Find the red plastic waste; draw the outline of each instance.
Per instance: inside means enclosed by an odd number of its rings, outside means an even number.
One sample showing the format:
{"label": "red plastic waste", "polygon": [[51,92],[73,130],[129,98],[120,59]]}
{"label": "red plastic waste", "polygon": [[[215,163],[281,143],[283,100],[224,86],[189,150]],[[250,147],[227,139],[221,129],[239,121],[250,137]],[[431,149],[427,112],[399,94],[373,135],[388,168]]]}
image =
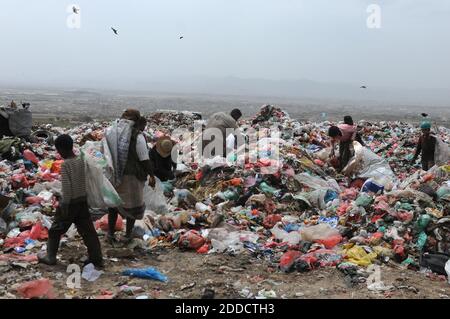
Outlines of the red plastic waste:
{"label": "red plastic waste", "polygon": [[197,231],[193,230],[189,230],[189,231],[181,235],[178,241],[178,244],[180,248],[191,249],[198,249],[204,245],[205,243],[205,238],[202,237]]}
{"label": "red plastic waste", "polygon": [[37,165],[39,162],[39,161],[35,154],[31,151],[27,149],[28,150],[24,150],[23,155],[26,160],[30,161],[35,164]]}
{"label": "red plastic waste", "polygon": [[21,285],[17,288],[17,292],[24,298],[39,298],[46,297],[49,299],[54,299],[55,297],[52,282],[48,279],[44,278],[44,279],[35,280],[33,281],[27,282]]}
{"label": "red plastic waste", "polygon": [[51,169],[51,173],[61,174],[60,173],[61,169],[61,165],[62,165],[64,161],[62,160],[57,160],[53,162]]}
{"label": "red plastic waste", "polygon": [[283,254],[283,255],[280,259],[280,261],[279,266],[282,271],[287,272],[291,271],[294,265],[296,260],[302,255],[299,251],[291,250]]}
{"label": "red plastic waste", "polygon": [[[95,223],[95,227],[96,229],[100,229],[104,231],[108,231],[109,230],[108,223],[108,216],[106,213],[101,219],[96,221]],[[124,225],[122,217],[119,215],[117,219],[115,229],[116,231],[120,231],[123,230]]]}
{"label": "red plastic waste", "polygon": [[11,180],[12,184],[12,186],[14,189],[23,188],[27,188],[30,186],[29,182],[24,174],[16,174],[14,175],[13,175]]}
{"label": "red plastic waste", "polygon": [[315,159],[314,162],[316,165],[321,166],[321,167],[325,165],[325,164],[322,160],[318,159]]}
{"label": "red plastic waste", "polygon": [[319,243],[325,246],[325,248],[330,249],[334,247],[339,243],[342,241],[342,236],[338,234],[339,235],[334,235],[329,237],[325,239],[316,240],[315,242]]}
{"label": "red plastic waste", "polygon": [[20,247],[24,247],[25,245],[25,240],[29,238],[30,238],[30,230],[26,230],[19,234],[19,236],[11,238],[6,238],[4,242],[4,247],[7,248]]}
{"label": "red plastic waste", "polygon": [[32,205],[39,204],[41,203],[43,199],[41,197],[35,196],[30,196],[25,199],[25,201],[28,205]]}
{"label": "red plastic waste", "polygon": [[198,171],[195,176],[195,178],[198,182],[199,181],[201,180],[203,176],[203,172],[202,171]]}
{"label": "red plastic waste", "polygon": [[197,253],[204,254],[206,254],[209,250],[209,246],[208,244],[204,244],[204,245],[200,247],[197,251]]}
{"label": "red plastic waste", "polygon": [[33,226],[30,232],[30,238],[34,240],[46,240],[48,237],[48,230],[44,227],[40,221]]}
{"label": "red plastic waste", "polygon": [[264,218],[263,225],[265,228],[270,229],[274,227],[276,223],[281,221],[282,220],[282,216],[278,214],[270,214]]}

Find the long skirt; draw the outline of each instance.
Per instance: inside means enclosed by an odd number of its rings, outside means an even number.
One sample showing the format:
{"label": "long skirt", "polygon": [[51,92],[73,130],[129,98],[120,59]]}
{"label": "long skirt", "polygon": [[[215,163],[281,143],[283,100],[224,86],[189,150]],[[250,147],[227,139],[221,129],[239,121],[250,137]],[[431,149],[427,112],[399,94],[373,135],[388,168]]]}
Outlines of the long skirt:
{"label": "long skirt", "polygon": [[120,186],[116,189],[123,202],[122,206],[118,207],[119,212],[122,216],[126,218],[137,219],[142,219],[144,215],[145,209],[145,205],[143,197],[143,193],[145,182],[138,179],[132,175],[124,175]]}

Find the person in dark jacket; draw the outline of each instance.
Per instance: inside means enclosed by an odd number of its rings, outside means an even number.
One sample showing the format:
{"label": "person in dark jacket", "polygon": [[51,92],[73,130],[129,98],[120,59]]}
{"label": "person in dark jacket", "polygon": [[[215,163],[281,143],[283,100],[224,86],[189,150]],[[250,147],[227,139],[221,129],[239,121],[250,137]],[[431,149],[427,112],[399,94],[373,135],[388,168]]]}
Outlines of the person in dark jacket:
{"label": "person in dark jacket", "polygon": [[157,140],[156,145],[150,150],[149,155],[152,164],[152,168],[155,175],[157,177],[162,181],[171,180],[175,178],[174,173],[176,166],[176,161],[173,160],[171,154],[174,145],[170,138],[171,137],[163,136]]}
{"label": "person in dark jacket", "polygon": [[421,153],[421,159],[422,169],[426,171],[435,165],[435,160],[436,138],[430,134],[431,132],[431,123],[427,121],[422,122],[420,127],[422,131],[422,135],[420,137],[417,145],[415,154],[411,162],[414,164]]}

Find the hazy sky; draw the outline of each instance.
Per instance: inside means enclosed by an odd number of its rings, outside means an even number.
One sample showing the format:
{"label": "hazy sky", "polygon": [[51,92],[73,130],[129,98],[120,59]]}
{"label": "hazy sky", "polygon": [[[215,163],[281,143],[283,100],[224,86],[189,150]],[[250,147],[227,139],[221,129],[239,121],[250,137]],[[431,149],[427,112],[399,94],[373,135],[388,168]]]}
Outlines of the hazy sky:
{"label": "hazy sky", "polygon": [[[450,0],[145,0],[43,0],[39,1],[21,0],[0,0],[0,82],[76,84],[87,86],[93,83],[123,82],[125,87],[130,81],[156,81],[160,79],[187,77],[221,77],[232,76],[246,78],[281,79],[307,79],[324,82],[363,83],[378,86],[414,88],[450,88]],[[373,3],[381,5],[381,29],[369,29],[366,25],[368,5]],[[70,29],[66,26],[67,6],[74,3],[80,6],[81,29]],[[119,30],[119,36],[115,36],[109,28],[113,26]]]}

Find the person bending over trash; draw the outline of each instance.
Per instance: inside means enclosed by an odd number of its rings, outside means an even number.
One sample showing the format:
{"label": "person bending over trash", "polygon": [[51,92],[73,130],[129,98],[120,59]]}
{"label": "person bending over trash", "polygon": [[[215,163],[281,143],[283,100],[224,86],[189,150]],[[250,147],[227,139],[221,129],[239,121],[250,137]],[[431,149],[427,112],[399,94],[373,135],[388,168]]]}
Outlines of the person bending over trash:
{"label": "person bending over trash", "polygon": [[[144,187],[148,176],[148,182],[150,186],[154,187],[155,181],[149,157],[149,153],[146,141],[143,134],[146,124],[146,120],[141,117],[139,110],[128,109],[122,115],[121,120],[129,121],[132,125],[131,130],[131,137],[127,140],[120,140],[115,152],[119,153],[123,150],[128,150],[126,154],[123,154],[117,157],[123,160],[124,169],[120,177],[120,182],[115,187],[116,190],[123,202],[122,206],[108,209],[108,228],[107,241],[111,244],[116,243],[115,232],[115,227],[117,220],[119,214],[126,218],[126,228],[125,243],[132,241],[132,233],[136,219],[142,219],[145,211],[144,194]],[[116,169],[115,174],[120,174]]]}
{"label": "person bending over trash", "polygon": [[338,166],[340,171],[346,166],[353,155],[354,152],[353,147],[353,142],[356,136],[356,127],[353,125],[346,124],[342,124],[337,126],[331,126],[328,131],[328,134],[331,139],[331,150],[330,157],[332,160],[336,159],[335,152],[335,143],[339,141],[339,164]]}
{"label": "person bending over trash", "polygon": [[80,156],[76,156],[73,151],[73,139],[68,135],[60,135],[55,141],[55,146],[58,152],[64,160],[64,162],[61,167],[61,177],[62,187],[60,203],[56,213],[54,221],[49,231],[46,254],[38,254],[38,258],[39,262],[49,265],[55,265],[57,261],[56,257],[59,247],[60,239],[63,234],[67,232],[71,225],[75,224],[78,232],[81,236],[88,251],[88,259],[85,264],[93,263],[97,267],[103,267],[103,261],[100,243],[91,218],[87,202],[85,168],[85,164],[83,160]]}
{"label": "person bending over trash", "polygon": [[169,136],[163,136],[158,139],[155,146],[150,150],[149,156],[152,164],[152,168],[155,175],[157,177],[162,181],[172,180],[175,178],[174,173],[176,166],[176,162],[172,158],[171,154],[174,145]]}
{"label": "person bending over trash", "polygon": [[436,138],[431,135],[431,123],[427,121],[423,121],[420,126],[422,133],[419,139],[416,149],[415,154],[410,163],[414,165],[419,155],[421,154],[421,159],[422,169],[426,171],[435,165],[435,158]]}
{"label": "person bending over trash", "polygon": [[344,117],[344,124],[347,125],[352,126],[354,127],[356,132],[355,135],[355,141],[359,142],[362,146],[365,146],[364,140],[363,142],[360,132],[357,129],[357,128],[354,124],[352,117],[347,115],[347,116]]}
{"label": "person bending over trash", "polygon": [[[212,115],[207,122],[205,130],[203,134],[209,130],[207,129],[219,129],[221,133],[221,136],[215,137],[211,140],[205,140],[205,135],[203,138],[203,144],[202,153],[204,153],[205,149],[209,144],[213,143],[215,138],[222,138],[221,144],[223,153],[221,155],[225,158],[227,148],[226,144],[227,134],[227,129],[234,129],[237,134],[240,135],[239,133],[237,121],[242,117],[242,112],[238,109],[233,109],[229,115],[223,112],[219,112]],[[213,152],[210,154],[201,154],[206,157],[220,155]],[[217,151],[216,149],[213,150]]]}

